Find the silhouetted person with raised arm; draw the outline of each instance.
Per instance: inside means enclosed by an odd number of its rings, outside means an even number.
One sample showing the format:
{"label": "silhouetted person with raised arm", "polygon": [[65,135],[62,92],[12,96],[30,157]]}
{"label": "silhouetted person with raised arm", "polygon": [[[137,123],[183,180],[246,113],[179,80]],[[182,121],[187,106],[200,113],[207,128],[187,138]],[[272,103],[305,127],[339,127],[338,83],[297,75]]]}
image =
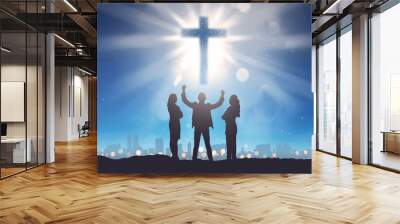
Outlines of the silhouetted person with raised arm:
{"label": "silhouetted person with raised arm", "polygon": [[236,118],[241,116],[240,115],[240,103],[238,98],[236,95],[232,95],[229,100],[230,105],[225,112],[222,117],[226,124],[225,134],[226,134],[227,157],[227,160],[232,160],[236,159],[236,141],[237,131]]}
{"label": "silhouetted person with raised arm", "polygon": [[199,102],[191,102],[187,99],[186,94],[186,87],[185,84],[182,88],[182,99],[185,104],[189,107],[193,109],[192,118],[192,127],[195,127],[194,134],[194,142],[193,155],[192,159],[197,160],[199,145],[201,136],[203,136],[207,151],[207,154],[210,161],[213,161],[212,152],[210,141],[209,128],[214,126],[213,125],[211,113],[211,110],[215,109],[222,105],[224,101],[224,92],[225,91],[221,90],[221,95],[219,99],[215,104],[205,103],[206,99],[206,96],[203,92],[199,93],[198,98]]}
{"label": "silhouetted person with raised arm", "polygon": [[170,147],[173,159],[179,160],[178,151],[178,141],[180,138],[180,120],[183,116],[183,115],[180,109],[176,104],[177,100],[177,98],[176,94],[170,94],[169,96],[167,105],[170,119],[169,121],[170,141]]}

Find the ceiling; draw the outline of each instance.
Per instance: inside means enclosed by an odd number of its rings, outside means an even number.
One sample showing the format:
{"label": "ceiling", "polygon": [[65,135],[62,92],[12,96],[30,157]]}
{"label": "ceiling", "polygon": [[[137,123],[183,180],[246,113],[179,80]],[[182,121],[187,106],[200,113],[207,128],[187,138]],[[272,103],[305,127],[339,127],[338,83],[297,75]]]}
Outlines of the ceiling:
{"label": "ceiling", "polygon": [[[24,1],[12,0],[1,0],[0,5],[0,19],[3,32],[15,33],[28,27],[41,32],[54,32],[59,36],[56,38],[56,65],[62,65],[79,66],[96,73],[96,61],[97,49],[96,45],[97,35],[97,14],[96,7],[97,3],[118,3],[159,2],[171,2],[163,0],[154,1],[146,0],[47,0],[47,6],[45,0]],[[284,3],[307,3],[312,5],[313,15],[312,23],[313,39],[314,39],[338,21],[347,15],[352,15],[383,4],[386,0],[263,0],[254,0],[253,2]],[[20,41],[19,37],[13,38],[11,33],[5,37],[16,41]],[[231,2],[247,2],[245,1],[228,1]],[[54,13],[48,13],[50,9]],[[172,2],[180,2],[176,0]]]}

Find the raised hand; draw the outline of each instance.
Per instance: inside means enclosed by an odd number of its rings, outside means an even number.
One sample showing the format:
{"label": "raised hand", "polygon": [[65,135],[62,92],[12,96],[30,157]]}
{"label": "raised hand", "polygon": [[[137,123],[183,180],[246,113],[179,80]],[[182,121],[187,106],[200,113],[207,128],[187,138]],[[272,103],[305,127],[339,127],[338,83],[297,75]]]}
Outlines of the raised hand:
{"label": "raised hand", "polygon": [[225,92],[224,90],[221,90],[221,96],[224,96]]}
{"label": "raised hand", "polygon": [[185,92],[186,89],[186,85],[183,85],[182,88],[182,92]]}

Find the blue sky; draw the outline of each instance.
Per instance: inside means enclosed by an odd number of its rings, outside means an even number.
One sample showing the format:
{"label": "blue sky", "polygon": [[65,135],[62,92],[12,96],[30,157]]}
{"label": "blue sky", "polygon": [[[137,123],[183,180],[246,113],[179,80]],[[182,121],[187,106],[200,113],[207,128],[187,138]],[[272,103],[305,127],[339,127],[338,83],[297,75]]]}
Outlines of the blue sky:
{"label": "blue sky", "polygon": [[[180,96],[182,84],[186,84],[189,99],[196,100],[198,92],[205,91],[209,102],[215,102],[218,98],[220,90],[224,89],[226,93],[226,101],[222,107],[213,111],[214,128],[211,132],[211,144],[225,143],[224,124],[220,117],[229,104],[228,99],[230,95],[237,94],[241,103],[241,117],[237,119],[238,129],[238,152],[243,147],[251,149],[260,144],[288,144],[295,149],[309,149],[311,144],[313,113],[313,100],[311,90],[311,12],[309,5],[297,4],[205,4],[99,4],[98,21],[98,147],[99,151],[112,144],[120,144],[125,147],[128,135],[138,135],[141,147],[154,147],[155,138],[164,138],[164,146],[168,146],[168,114],[166,104],[169,93],[176,93]],[[208,73],[209,83],[203,86],[199,81],[199,39],[182,37],[180,33],[183,28],[197,28],[200,15],[208,17],[210,27],[224,29],[228,32],[225,38],[210,38],[209,43],[209,68]],[[193,142],[193,130],[191,126],[191,110],[184,105],[179,97],[178,104],[185,115],[181,122],[181,143],[186,146],[189,141]],[[285,152],[275,152],[279,155]]]}

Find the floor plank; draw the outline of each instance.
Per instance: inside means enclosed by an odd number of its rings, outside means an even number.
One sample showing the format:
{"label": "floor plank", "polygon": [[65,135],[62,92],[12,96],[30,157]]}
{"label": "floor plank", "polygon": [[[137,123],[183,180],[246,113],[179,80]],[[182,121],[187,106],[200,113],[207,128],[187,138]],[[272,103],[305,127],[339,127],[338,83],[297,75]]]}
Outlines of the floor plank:
{"label": "floor plank", "polygon": [[40,167],[0,181],[0,223],[400,223],[400,175],[368,166],[354,165],[349,161],[318,152],[313,153],[313,175],[242,175],[238,174],[224,175],[134,175],[98,174],[96,170],[96,141],[95,136],[68,143],[56,144],[56,163]]}

